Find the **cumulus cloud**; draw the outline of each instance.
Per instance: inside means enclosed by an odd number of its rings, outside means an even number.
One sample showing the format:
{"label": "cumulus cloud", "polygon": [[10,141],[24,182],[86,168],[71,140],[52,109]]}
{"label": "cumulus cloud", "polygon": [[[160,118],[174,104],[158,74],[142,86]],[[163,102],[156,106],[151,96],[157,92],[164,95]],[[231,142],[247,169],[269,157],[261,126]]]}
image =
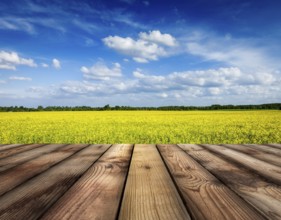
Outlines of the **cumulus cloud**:
{"label": "cumulus cloud", "polygon": [[244,95],[252,94],[251,89],[264,91],[272,90],[267,94],[277,94],[277,90],[280,91],[279,85],[281,82],[281,77],[273,72],[245,72],[236,67],[229,67],[227,68],[223,68],[192,71],[173,72],[167,75],[158,75],[144,74],[141,69],[138,69],[133,72],[133,77],[136,79],[135,88],[142,92],[158,93],[159,94],[166,93],[169,97],[180,98],[178,97],[193,98],[198,97],[202,98],[207,97],[228,97],[240,95],[239,91],[245,91]]}
{"label": "cumulus cloud", "polygon": [[55,69],[60,69],[61,67],[60,61],[57,59],[55,57],[52,61],[52,64]]}
{"label": "cumulus cloud", "polygon": [[[95,68],[89,67],[81,67],[84,77],[83,81],[67,81],[51,89],[49,87],[42,92],[40,88],[31,89],[32,96],[37,97],[37,95],[43,98],[42,94],[48,94],[49,97],[58,98],[61,100],[73,99],[75,97],[81,101],[76,103],[80,105],[87,102],[84,100],[94,100],[101,105],[106,104],[103,102],[119,105],[183,105],[207,105],[216,103],[227,104],[240,104],[274,102],[278,102],[281,97],[281,89],[280,87],[281,79],[278,73],[272,72],[257,73],[255,72],[245,72],[238,67],[234,67],[211,69],[192,71],[172,72],[166,75],[149,74],[139,68],[133,71],[131,77],[122,77],[118,73],[116,77],[109,76],[113,73],[109,70],[121,68],[120,64],[114,64],[108,66],[100,62],[92,66]],[[102,70],[106,69],[106,74],[101,74],[95,71],[99,69],[99,65],[103,67]],[[261,80],[260,74],[264,74],[269,80]]]}
{"label": "cumulus cloud", "polygon": [[93,65],[94,66],[87,68],[89,67],[82,66],[81,69],[80,69],[86,79],[105,80],[109,80],[113,78],[119,77],[123,76],[122,75],[121,65],[118,63],[113,63],[113,65],[111,68],[107,66],[102,62],[97,62],[97,63]]}
{"label": "cumulus cloud", "polygon": [[146,41],[150,41],[152,42],[161,44],[172,47],[175,46],[176,46],[176,40],[172,35],[168,34],[163,34],[158,30],[153,30],[148,33],[142,32],[139,34],[139,38]]}
{"label": "cumulus cloud", "polygon": [[[135,40],[129,37],[124,38],[119,36],[109,36],[103,39],[104,44],[110,48],[115,50],[123,54],[133,57],[133,60],[140,63],[146,63],[150,61],[156,61],[161,57],[168,56],[169,54],[166,47],[172,47],[176,45],[176,41],[175,38],[168,34],[163,34],[159,31],[153,31],[148,33],[141,32],[139,35],[139,39]],[[162,44],[164,46],[159,46]]]}
{"label": "cumulus cloud", "polygon": [[13,76],[9,77],[9,80],[23,81],[31,81],[32,79],[33,78],[25,77],[24,77]]}
{"label": "cumulus cloud", "polygon": [[0,51],[0,69],[15,70],[16,70],[16,66],[21,65],[23,65],[31,67],[36,67],[37,65],[34,61],[33,59],[28,59],[20,57],[17,53],[12,51],[11,52],[3,51],[4,50]]}

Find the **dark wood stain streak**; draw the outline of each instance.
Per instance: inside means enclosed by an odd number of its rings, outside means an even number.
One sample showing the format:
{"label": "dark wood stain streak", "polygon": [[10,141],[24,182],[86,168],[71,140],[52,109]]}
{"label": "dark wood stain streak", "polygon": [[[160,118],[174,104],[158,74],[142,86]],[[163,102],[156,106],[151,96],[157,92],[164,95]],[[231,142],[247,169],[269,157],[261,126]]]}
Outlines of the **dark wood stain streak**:
{"label": "dark wood stain streak", "polygon": [[281,148],[277,148],[272,146],[266,145],[249,144],[248,144],[244,144],[241,146],[246,146],[252,148],[252,149],[256,149],[261,151],[267,153],[278,156],[281,156]]}
{"label": "dark wood stain streak", "polygon": [[24,145],[20,146],[5,150],[6,151],[1,151],[0,154],[0,159],[16,154],[26,151],[31,150],[36,148],[41,147],[44,145],[42,144],[27,144],[29,145]]}
{"label": "dark wood stain streak", "polygon": [[132,145],[128,144],[104,145],[70,144],[72,145],[54,144],[43,145],[35,144],[14,144],[0,145],[0,195],[0,219],[6,220],[27,219],[94,219],[98,220],[127,219],[194,219],[250,219],[254,220],[265,219],[281,220],[281,171],[280,160],[281,144],[274,144],[258,145],[254,144],[240,145],[196,145],[192,144],[182,145]]}
{"label": "dark wood stain streak", "polygon": [[10,144],[6,145],[4,144],[0,146],[0,152],[2,152],[2,151],[14,148],[21,146],[27,145],[25,144]]}
{"label": "dark wood stain streak", "polygon": [[217,154],[222,155],[226,158],[231,160],[253,171],[280,186],[281,182],[281,167],[268,163],[258,159],[246,154],[230,149],[227,148],[223,146],[216,145],[212,145],[204,144],[203,147]]}
{"label": "dark wood stain streak", "polygon": [[116,218],[117,213],[122,194],[123,187],[128,170],[133,147],[133,145],[127,144],[120,144],[118,145],[114,145],[86,172],[80,180],[76,182],[73,186],[42,218],[42,220],[53,219],[101,219],[112,220]]}
{"label": "dark wood stain streak", "polygon": [[63,144],[52,144],[50,145],[45,145],[39,148],[34,148],[36,149],[31,150],[7,157],[0,159],[0,172],[2,172],[6,170],[16,166],[27,161],[35,158],[44,154],[47,154],[51,152],[64,146]]}
{"label": "dark wood stain streak", "polygon": [[230,149],[239,151],[240,152],[244,153],[253,157],[269,163],[272,164],[279,166],[281,166],[281,163],[280,156],[277,155],[279,154],[273,154],[268,152],[268,148],[267,150],[266,147],[260,146],[260,147],[249,145],[243,145],[245,146],[239,145],[225,144],[221,146],[224,146]]}
{"label": "dark wood stain streak", "polygon": [[264,219],[264,217],[259,214],[248,204],[234,193],[211,174],[176,145],[157,145],[157,146],[169,169],[178,187],[182,194],[188,209],[194,219],[260,219]]}
{"label": "dark wood stain streak", "polygon": [[279,149],[281,149],[281,144],[265,144],[268,146],[273,147]]}
{"label": "dark wood stain streak", "polygon": [[36,175],[41,173],[70,156],[87,146],[86,144],[73,144],[71,145],[67,145],[63,147],[49,153],[50,154],[45,154],[34,159],[19,165],[0,173],[0,196],[7,192],[7,191],[11,190],[25,181],[35,176]]}
{"label": "dark wood stain streak", "polygon": [[108,149],[109,145],[105,145],[98,147],[95,145],[91,145],[59,164],[26,182],[0,197],[0,219],[16,220],[21,219],[37,219],[55,203],[85,172],[99,157],[102,153]]}
{"label": "dark wood stain streak", "polygon": [[262,178],[256,174],[244,169],[240,166],[235,164],[224,158],[223,159],[219,157],[215,154],[207,150],[202,147],[197,145],[186,144],[181,144],[180,147],[184,150],[191,156],[199,163],[221,180],[230,188],[234,191],[240,196],[252,205],[268,219],[281,219],[281,187],[277,185],[271,183]]}

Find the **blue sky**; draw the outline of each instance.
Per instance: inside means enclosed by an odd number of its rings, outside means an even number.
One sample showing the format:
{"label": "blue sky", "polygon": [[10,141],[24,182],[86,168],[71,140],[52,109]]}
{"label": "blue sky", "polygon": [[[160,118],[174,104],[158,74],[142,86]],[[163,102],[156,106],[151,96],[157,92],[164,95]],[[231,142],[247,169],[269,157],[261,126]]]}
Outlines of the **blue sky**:
{"label": "blue sky", "polygon": [[255,104],[277,102],[281,102],[281,1],[275,0],[270,1],[256,0],[243,1],[239,0],[198,0],[194,1],[182,0],[167,1],[145,0],[86,1],[62,0],[1,0],[0,5],[0,106],[18,105],[31,106],[65,105],[69,106],[84,105],[92,106],[117,105],[144,106],[186,105],[237,104]]}

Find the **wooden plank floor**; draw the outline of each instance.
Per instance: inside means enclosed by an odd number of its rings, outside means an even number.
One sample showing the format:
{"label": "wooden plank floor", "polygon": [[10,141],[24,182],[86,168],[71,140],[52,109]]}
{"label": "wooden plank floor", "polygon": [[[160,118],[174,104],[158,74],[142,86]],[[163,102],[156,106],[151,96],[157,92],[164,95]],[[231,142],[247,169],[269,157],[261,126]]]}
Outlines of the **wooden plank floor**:
{"label": "wooden plank floor", "polygon": [[123,220],[192,219],[251,219],[255,220],[264,219],[281,219],[281,144],[257,145],[252,144],[244,145],[210,145],[180,144],[176,145],[130,144],[97,144],[93,145],[81,144],[32,144],[28,145],[13,144],[9,145],[0,145],[0,220],[21,219],[97,219],[111,220],[116,219]]}

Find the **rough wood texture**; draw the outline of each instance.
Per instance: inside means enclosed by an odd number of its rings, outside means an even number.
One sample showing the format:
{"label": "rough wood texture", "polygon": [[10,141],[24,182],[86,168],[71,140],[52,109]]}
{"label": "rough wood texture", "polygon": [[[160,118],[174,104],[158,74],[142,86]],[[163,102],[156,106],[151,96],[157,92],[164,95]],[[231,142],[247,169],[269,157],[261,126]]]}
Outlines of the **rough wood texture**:
{"label": "rough wood texture", "polygon": [[202,146],[207,149],[208,149],[233,161],[240,164],[245,167],[272,181],[277,184],[281,184],[281,167],[268,163],[258,159],[254,158],[249,155],[233,150],[227,148],[223,146],[214,145],[210,145],[204,144],[205,145],[200,145]]}
{"label": "rough wood texture", "polygon": [[164,145],[131,145],[127,144],[111,145],[100,145],[74,144],[70,145],[52,144],[43,146],[31,145],[12,144],[0,146],[0,153],[4,156],[0,161],[0,220],[37,219],[87,219],[106,220],[117,219],[121,220],[134,219],[207,219],[249,219],[253,220],[266,219],[281,219],[281,167],[278,160],[281,144],[256,145],[252,144],[242,145],[191,145]]}
{"label": "rough wood texture", "polygon": [[167,165],[178,187],[181,192],[193,219],[232,219],[264,219],[264,217],[257,213],[251,206],[241,199],[228,188],[219,181],[199,164],[195,161],[181,149],[175,145],[157,145],[157,146]]}
{"label": "rough wood texture", "polygon": [[263,152],[268,153],[279,156],[281,157],[281,148],[278,148],[277,146],[277,148],[273,146],[264,145],[250,144],[245,144],[242,146],[247,146],[252,148],[257,149]]}
{"label": "rough wood texture", "polygon": [[43,147],[32,149],[34,150],[27,151],[14,155],[0,159],[0,172],[2,172],[8,169],[25,162],[29,160],[39,156],[43,154],[46,154],[59,148],[65,146],[62,144],[53,144],[51,145],[44,145]]}
{"label": "rough wood texture", "polygon": [[182,145],[181,143],[180,147],[184,150],[198,162],[243,198],[250,203],[268,219],[281,219],[281,187],[271,183],[265,180],[259,176],[253,173],[246,169],[241,168],[241,166],[235,164],[224,158],[221,158],[200,146],[196,145]]}
{"label": "rough wood texture", "polygon": [[161,158],[155,146],[156,145],[135,145],[129,173],[127,180],[126,186],[119,217],[119,220],[125,220],[129,219],[140,220],[162,220],[190,219],[185,207]]}
{"label": "rough wood texture", "polygon": [[270,146],[281,149],[281,144],[268,144],[266,145]]}
{"label": "rough wood texture", "polygon": [[6,145],[4,144],[0,146],[0,152],[4,150],[6,150],[16,147],[20,146],[24,146],[26,144],[10,144]]}
{"label": "rough wood texture", "polygon": [[28,145],[24,145],[16,147],[11,148],[6,150],[0,151],[0,159],[4,158],[5,157],[11,156],[11,155],[19,153],[30,150],[40,147],[44,146],[42,145],[44,144],[30,144]]}
{"label": "rough wood texture", "polygon": [[[281,166],[281,163],[280,156],[276,156],[277,154],[268,153],[268,149],[263,149],[263,146],[259,146],[262,148],[260,149],[253,147],[255,146],[248,145],[244,145],[246,146],[238,145],[226,144],[222,146],[224,146],[230,149],[231,149],[244,153],[253,157],[269,163],[272,164],[279,166]],[[265,146],[264,148],[266,148]]]}
{"label": "rough wood texture", "polygon": [[101,155],[104,151],[108,149],[109,145],[91,145],[59,164],[26,182],[0,197],[0,219],[14,220],[23,219],[37,219],[68,190]]}
{"label": "rough wood texture", "polygon": [[73,145],[69,145],[65,146],[47,154],[38,157],[33,160],[31,160],[19,165],[0,173],[0,196],[27,180],[38,174],[39,174],[48,169],[52,166],[58,163],[64,159],[72,155],[78,151],[86,147],[86,144],[75,144]]}
{"label": "rough wood texture", "polygon": [[120,145],[113,145],[84,175],[59,201],[44,215],[42,219],[97,219],[112,220],[116,218],[118,209],[120,203],[126,177],[132,152],[133,145],[124,144]]}

